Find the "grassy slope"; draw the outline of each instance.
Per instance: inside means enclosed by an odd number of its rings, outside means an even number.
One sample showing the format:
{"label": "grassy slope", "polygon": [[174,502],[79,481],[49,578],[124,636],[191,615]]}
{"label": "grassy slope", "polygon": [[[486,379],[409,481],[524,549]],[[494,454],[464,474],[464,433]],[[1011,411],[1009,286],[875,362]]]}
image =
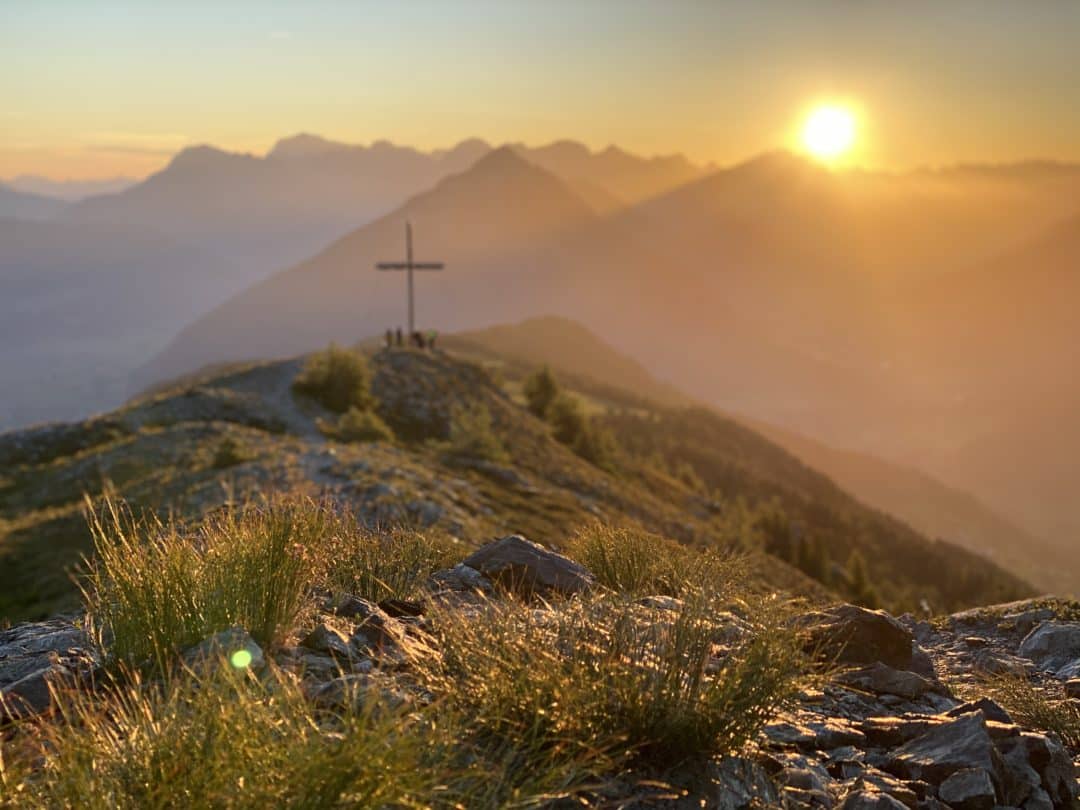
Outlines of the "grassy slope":
{"label": "grassy slope", "polygon": [[[812,468],[829,476],[842,488],[866,504],[895,516],[929,537],[940,538],[980,554],[1049,591],[1065,594],[1075,592],[1080,585],[1071,562],[1060,559],[1062,551],[1031,535],[999,515],[971,495],[948,486],[920,472],[861,453],[838,450],[795,433],[748,417],[734,416],[735,420],[779,446]],[[574,386],[602,397],[612,388],[633,392],[644,400],[674,407],[698,404],[674,387],[658,381],[641,365],[612,348],[582,325],[560,318],[548,317],[446,337],[446,343],[479,359],[495,356],[514,374],[547,361]]]}
{"label": "grassy slope", "polygon": [[[228,501],[283,490],[328,494],[345,503],[370,524],[437,525],[471,545],[515,530],[557,547],[583,524],[598,517],[613,524],[637,524],[695,546],[747,541],[750,530],[735,499],[750,502],[779,498],[797,519],[806,519],[817,498],[830,500],[811,522],[826,535],[872,550],[891,543],[899,555],[923,554],[932,547],[915,533],[865,509],[778,448],[746,430],[718,419],[709,425],[709,458],[702,475],[722,470],[724,476],[708,483],[731,501],[719,502],[665,469],[629,459],[618,477],[596,469],[553,440],[546,425],[528,414],[513,398],[513,364],[502,365],[503,386],[473,363],[408,351],[375,354],[373,387],[384,416],[401,437],[397,443],[350,445],[329,441],[318,432],[315,421],[326,412],[294,396],[289,387],[301,364],[298,359],[239,367],[195,385],[166,390],[113,413],[83,422],[6,434],[0,442],[0,618],[15,619],[47,614],[74,605],[76,592],[68,573],[90,546],[81,510],[83,493],[97,494],[108,481],[134,506],[199,515]],[[453,407],[486,406],[511,459],[505,466],[484,470],[459,464],[444,453]],[[1026,592],[1025,586],[989,566],[961,558],[984,574],[990,584],[959,601],[973,603]],[[594,413],[616,405],[624,416],[639,416],[658,406],[610,386],[589,394]],[[759,557],[758,570],[774,585],[812,594],[822,590],[794,569],[772,558]],[[896,594],[909,587],[941,608],[957,605],[933,580],[897,582]],[[235,439],[245,460],[222,469],[214,460],[224,439]],[[874,573],[895,578],[887,558],[870,560]]]}
{"label": "grassy slope", "polygon": [[[598,517],[618,524],[638,524],[684,541],[705,546],[717,542],[723,529],[714,515],[693,516],[688,506],[698,498],[686,485],[672,478],[655,481],[648,492],[635,482],[601,473],[552,439],[546,425],[531,416],[474,365],[405,350],[376,355],[374,389],[386,417],[403,441],[352,446],[327,440],[316,428],[316,419],[329,416],[316,405],[294,397],[289,387],[302,362],[298,359],[240,367],[193,386],[163,391],[105,416],[70,425],[50,426],[0,435],[0,607],[0,619],[14,620],[44,615],[76,605],[77,592],[69,574],[91,544],[82,513],[83,493],[98,494],[108,481],[133,506],[192,515],[204,514],[225,502],[283,490],[329,495],[347,504],[369,523],[425,526],[431,522],[471,545],[514,531],[557,547],[582,525]],[[506,467],[485,471],[463,466],[445,455],[451,408],[481,403],[488,409],[511,457]],[[807,593],[821,592],[813,583],[788,566],[763,566],[777,584]],[[234,439],[248,459],[223,469],[214,464],[215,456],[224,439]]]}

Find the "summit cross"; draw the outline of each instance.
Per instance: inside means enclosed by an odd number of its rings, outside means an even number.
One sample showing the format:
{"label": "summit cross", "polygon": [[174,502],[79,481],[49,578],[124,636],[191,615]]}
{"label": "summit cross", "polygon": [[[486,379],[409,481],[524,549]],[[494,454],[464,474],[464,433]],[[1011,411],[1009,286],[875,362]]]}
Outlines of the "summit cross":
{"label": "summit cross", "polygon": [[413,270],[444,270],[444,262],[416,262],[413,258],[412,231],[411,223],[406,222],[406,260],[402,262],[379,262],[375,265],[377,270],[384,271],[392,271],[404,270],[407,274],[408,322],[408,333],[411,337],[415,332],[414,305],[414,285]]}

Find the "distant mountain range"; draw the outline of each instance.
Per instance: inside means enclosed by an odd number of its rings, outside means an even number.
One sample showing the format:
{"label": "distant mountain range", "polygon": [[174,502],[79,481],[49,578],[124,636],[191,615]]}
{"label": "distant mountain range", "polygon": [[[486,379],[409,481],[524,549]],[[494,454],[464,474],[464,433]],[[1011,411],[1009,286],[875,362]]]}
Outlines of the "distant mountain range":
{"label": "distant mountain range", "polygon": [[[1,367],[7,391],[0,399],[0,428],[46,419],[73,418],[121,403],[129,372],[163,348],[178,330],[220,302],[271,274],[315,253],[333,239],[389,211],[448,176],[462,172],[493,149],[478,138],[430,153],[381,141],[366,147],[337,143],[309,134],[280,140],[264,157],[230,153],[206,145],[183,150],[161,171],[132,186],[116,180],[115,191],[72,202],[0,187],[0,226],[0,319],[8,333],[17,330],[20,351],[5,354]],[[550,166],[562,166],[590,208],[610,210],[677,186],[704,171],[681,157],[639,158],[613,148],[597,153],[565,140],[539,149],[518,145],[512,148]],[[53,184],[53,193],[75,192],[71,184]],[[22,185],[47,189],[47,184],[22,177]]]}
{"label": "distant mountain range", "polygon": [[[188,328],[142,375],[147,382],[222,360],[272,356],[380,332],[403,321],[403,278],[372,271],[375,261],[400,255],[403,222],[413,220],[421,257],[448,261],[448,271],[420,278],[420,306],[423,325],[454,331],[548,312],[575,318],[695,397],[843,448],[857,449],[935,474],[950,485],[972,491],[1029,531],[1054,525],[1063,544],[1076,535],[1072,504],[1032,484],[1074,469],[1068,442],[1048,441],[1051,429],[1077,436],[1075,417],[1052,411],[1080,395],[1066,369],[1077,326],[1060,275],[1078,266],[1072,226],[1080,196],[1080,167],[1046,164],[907,173],[832,172],[788,154],[772,154],[711,174],[645,201],[611,211],[590,206],[568,181],[503,148],[312,257],[237,296]],[[1004,437],[1028,451],[1009,463],[999,450]],[[1032,502],[1042,504],[1042,525],[1029,521]]]}
{"label": "distant mountain range", "polygon": [[36,175],[20,175],[8,181],[7,185],[15,190],[50,197],[68,202],[72,202],[96,195],[120,192],[139,183],[137,178],[119,176],[112,178],[81,180],[58,180]]}

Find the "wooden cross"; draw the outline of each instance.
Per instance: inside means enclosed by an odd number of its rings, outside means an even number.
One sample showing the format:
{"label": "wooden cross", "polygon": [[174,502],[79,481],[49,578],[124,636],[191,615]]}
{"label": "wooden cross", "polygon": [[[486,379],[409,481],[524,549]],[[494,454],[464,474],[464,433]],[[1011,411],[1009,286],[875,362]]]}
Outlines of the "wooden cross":
{"label": "wooden cross", "polygon": [[414,312],[414,291],[413,270],[443,270],[445,265],[441,262],[415,262],[413,258],[412,235],[411,223],[406,222],[406,262],[380,262],[376,263],[376,269],[383,271],[388,270],[405,270],[407,274],[408,318],[408,333],[411,337],[415,333]]}

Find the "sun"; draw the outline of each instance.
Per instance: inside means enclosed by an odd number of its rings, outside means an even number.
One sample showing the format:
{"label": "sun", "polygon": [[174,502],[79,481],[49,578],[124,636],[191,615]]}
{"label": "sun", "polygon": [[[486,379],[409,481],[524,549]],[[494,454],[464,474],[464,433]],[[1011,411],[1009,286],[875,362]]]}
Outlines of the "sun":
{"label": "sun", "polygon": [[802,131],[802,142],[807,151],[816,158],[825,161],[836,160],[850,150],[854,144],[857,132],[856,118],[851,110],[840,106],[827,105],[814,108],[805,121]]}

